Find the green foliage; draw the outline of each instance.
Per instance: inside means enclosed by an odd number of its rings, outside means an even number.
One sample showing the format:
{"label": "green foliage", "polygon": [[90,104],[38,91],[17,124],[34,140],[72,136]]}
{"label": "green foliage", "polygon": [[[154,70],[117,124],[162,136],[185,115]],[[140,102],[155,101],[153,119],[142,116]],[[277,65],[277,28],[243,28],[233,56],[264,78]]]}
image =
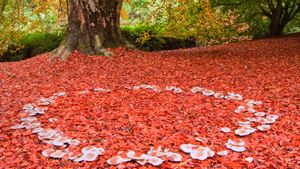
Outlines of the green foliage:
{"label": "green foliage", "polygon": [[43,32],[35,32],[31,33],[26,36],[25,36],[18,41],[17,41],[13,43],[14,44],[9,46],[7,51],[3,53],[0,57],[0,61],[16,61],[24,59],[29,58],[38,54],[39,54],[51,51],[58,47],[63,40],[65,35],[65,31],[61,30],[63,31],[57,31],[53,33]]}
{"label": "green foliage", "polygon": [[[270,4],[276,5],[273,7],[277,7],[278,0],[269,1],[263,0],[223,0],[211,0],[212,8],[220,10],[225,13],[228,11],[232,11],[236,14],[238,22],[242,22],[246,23],[250,26],[247,32],[248,34],[253,36],[254,38],[266,36],[273,32],[270,29],[271,18],[275,19],[277,17],[272,17],[278,10],[273,10],[271,13],[271,8]],[[292,4],[296,5],[296,3],[300,4],[300,0],[282,0],[282,6],[281,4],[282,9],[287,7],[287,11],[285,8],[282,12],[278,11],[282,18],[284,18],[284,15],[289,16],[291,20],[289,20],[287,25],[280,24],[277,26],[285,26],[284,33],[291,32],[295,32],[299,31],[299,24],[297,24],[297,20],[299,20],[299,14],[295,18],[290,17],[295,13],[296,6],[292,13]],[[270,13],[271,16],[266,16],[266,13]]]}
{"label": "green foliage", "polygon": [[143,50],[150,51],[163,50],[167,50],[179,48],[183,48],[194,47],[195,45],[195,40],[193,39],[186,39],[169,37],[163,36],[163,34],[164,30],[161,28],[154,25],[146,24],[136,24],[138,25],[130,26],[122,26],[121,30],[124,37],[131,43],[135,45],[138,49]]}
{"label": "green foliage", "polygon": [[25,0],[3,0],[7,3],[0,3],[0,33],[0,55],[7,51],[9,47],[13,46],[17,46],[16,42],[19,42],[21,38],[23,38],[29,34],[35,32],[52,32],[57,30],[64,26],[66,22],[66,10],[58,10],[66,7],[65,1],[53,0]]}
{"label": "green foliage", "polygon": [[300,32],[300,13],[298,13],[298,14],[292,21],[287,24],[284,30],[284,32],[289,33]]}
{"label": "green foliage", "polygon": [[210,0],[177,0],[179,1],[167,0],[162,2],[157,0],[157,4],[158,8],[155,14],[156,18],[154,22],[158,25],[165,28],[164,35],[170,37],[175,37],[188,38],[192,37],[196,39],[198,45],[224,44],[229,42],[242,40],[251,39],[251,37],[244,33],[248,29],[248,25],[245,23],[241,23],[237,22],[235,13],[229,12],[222,12],[218,10],[213,10],[210,5]]}

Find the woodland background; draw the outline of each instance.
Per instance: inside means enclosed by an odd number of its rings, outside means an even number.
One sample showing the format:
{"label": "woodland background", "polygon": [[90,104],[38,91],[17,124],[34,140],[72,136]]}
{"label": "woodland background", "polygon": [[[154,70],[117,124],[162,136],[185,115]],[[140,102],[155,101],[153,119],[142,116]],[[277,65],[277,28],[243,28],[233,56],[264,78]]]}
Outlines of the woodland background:
{"label": "woodland background", "polygon": [[[262,6],[268,10],[268,4],[269,0],[264,1],[256,0],[243,1],[239,0],[221,1],[223,0],[124,0],[121,14],[121,28],[123,36],[138,49],[149,51],[163,50],[220,44],[224,44],[232,42],[255,39],[272,35],[269,28],[270,20],[262,10]],[[67,24],[67,2],[63,0],[2,0],[0,6],[0,61],[15,61],[25,59],[46,52],[51,51],[59,46],[66,34]],[[300,31],[300,13],[298,12],[284,27],[283,34],[298,32]],[[274,5],[278,1],[282,2],[283,6],[288,4],[299,3],[298,0],[275,0]]]}

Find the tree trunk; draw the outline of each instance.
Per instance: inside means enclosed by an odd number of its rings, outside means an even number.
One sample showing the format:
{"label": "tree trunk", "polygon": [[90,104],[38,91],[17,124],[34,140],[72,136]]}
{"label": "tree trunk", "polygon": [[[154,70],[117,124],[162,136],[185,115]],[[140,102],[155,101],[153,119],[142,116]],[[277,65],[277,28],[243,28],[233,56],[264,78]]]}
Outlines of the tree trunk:
{"label": "tree trunk", "polygon": [[[281,23],[283,15],[283,11],[282,0],[276,0],[277,3],[275,7],[270,7],[270,8],[272,11],[272,15],[270,19],[271,19],[269,27],[269,29],[271,36],[278,36],[282,34],[283,29],[281,27]],[[269,2],[272,3],[274,2]]]}
{"label": "tree trunk", "polygon": [[68,29],[67,36],[65,40],[57,50],[57,55],[65,59],[67,58],[71,51],[76,50],[86,54],[109,55],[104,48],[111,47],[127,46],[127,41],[122,37],[120,29],[120,12],[122,5],[123,0],[68,0],[69,13],[68,18]]}
{"label": "tree trunk", "polygon": [[271,36],[278,36],[282,35],[283,31],[283,29],[285,25],[282,25],[281,22],[279,22],[275,20],[271,20],[269,27],[269,31]]}

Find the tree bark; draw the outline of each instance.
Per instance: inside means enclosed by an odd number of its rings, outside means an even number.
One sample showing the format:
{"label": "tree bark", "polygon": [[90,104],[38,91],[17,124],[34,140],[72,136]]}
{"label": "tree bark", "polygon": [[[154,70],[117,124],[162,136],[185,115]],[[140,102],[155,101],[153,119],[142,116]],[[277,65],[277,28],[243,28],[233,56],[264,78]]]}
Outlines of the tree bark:
{"label": "tree bark", "polygon": [[[272,15],[269,27],[270,33],[273,36],[278,36],[282,34],[283,28],[281,28],[281,19],[283,15],[283,11],[282,0],[276,0],[277,3],[275,8],[274,5],[271,5],[270,8],[272,12]],[[271,4],[273,4],[272,0],[270,0],[271,2]]]}
{"label": "tree bark", "polygon": [[266,4],[267,2],[268,10],[266,10],[261,4],[260,7],[261,11],[262,9],[262,13],[270,19],[269,30],[271,36],[278,36],[282,34],[283,30],[287,23],[293,19],[300,10],[300,4],[299,0],[276,0],[276,5],[275,5],[273,0],[265,0]]}
{"label": "tree bark", "polygon": [[66,59],[71,52],[71,51],[76,50],[86,54],[105,55],[110,55],[104,48],[110,48],[122,46],[127,46],[128,44],[121,34],[120,27],[120,11],[122,6],[123,0],[68,0],[68,6],[69,10],[68,15],[68,30],[66,39],[56,51],[56,55],[62,58],[62,59]]}

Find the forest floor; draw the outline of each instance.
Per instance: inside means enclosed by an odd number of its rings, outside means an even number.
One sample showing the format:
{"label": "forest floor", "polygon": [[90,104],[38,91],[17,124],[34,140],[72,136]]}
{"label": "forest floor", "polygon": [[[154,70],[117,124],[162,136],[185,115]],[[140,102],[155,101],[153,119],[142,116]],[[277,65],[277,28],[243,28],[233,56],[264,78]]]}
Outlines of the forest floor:
{"label": "forest floor", "polygon": [[[146,153],[151,147],[167,149],[172,152],[178,153],[183,157],[181,162],[165,161],[159,168],[298,168],[300,163],[300,36],[289,36],[279,38],[265,39],[208,47],[155,52],[130,51],[123,49],[113,50],[114,55],[110,57],[88,56],[74,52],[68,61],[52,60],[47,59],[49,54],[43,54],[20,62],[0,63],[0,132],[0,168],[147,168],[154,168],[152,164],[141,165],[133,161],[112,166],[105,161],[119,153],[123,158],[126,151],[133,150],[139,153]],[[60,131],[61,135],[81,141],[78,146],[66,144],[62,147],[54,146],[44,138],[39,138],[28,129],[12,129],[11,127],[21,122],[20,118],[28,116],[24,111],[30,112],[28,103],[40,108],[47,107],[44,114],[36,116],[42,128],[52,128]],[[263,104],[254,103],[248,107],[255,106],[256,111],[280,116],[267,132],[258,131],[243,137],[236,135],[234,131],[242,125],[246,118],[255,117],[251,110],[235,113],[238,106],[243,106],[247,108],[247,99],[253,99]],[[47,148],[61,149],[76,152],[80,151],[82,147],[92,145],[105,149],[105,153],[92,162],[74,162],[65,156],[61,159],[48,158],[41,154]],[[209,147],[215,154],[205,160],[195,160],[181,150],[180,146],[187,143]],[[228,91],[239,94],[244,98],[238,101],[231,99],[217,98],[190,91],[196,86],[228,95]],[[242,152],[234,152],[225,146],[229,139],[237,141],[238,137],[244,141],[246,150]],[[228,150],[228,155],[222,156],[217,155],[218,151]],[[221,131],[222,126],[230,128],[231,132],[225,133]],[[260,122],[251,122],[251,127],[256,129]],[[152,85],[152,89],[143,89],[142,84]],[[51,97],[56,92],[64,92],[55,97]]]}

